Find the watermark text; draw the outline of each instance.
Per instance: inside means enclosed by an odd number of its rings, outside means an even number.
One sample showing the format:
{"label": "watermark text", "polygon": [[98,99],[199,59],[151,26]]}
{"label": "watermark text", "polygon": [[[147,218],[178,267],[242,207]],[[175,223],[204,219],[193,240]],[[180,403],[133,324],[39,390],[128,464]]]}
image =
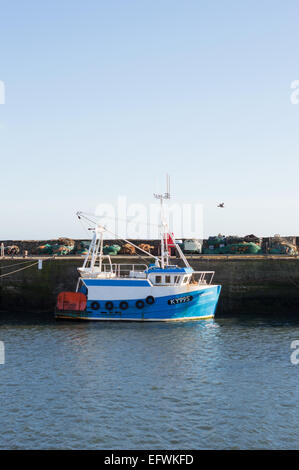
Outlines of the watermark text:
{"label": "watermark text", "polygon": [[299,340],[295,340],[291,342],[291,349],[294,350],[291,355],[290,358],[291,363],[294,365],[298,365],[299,363]]}
{"label": "watermark text", "polygon": [[0,341],[0,365],[3,365],[5,362],[5,346],[3,341]]}
{"label": "watermark text", "polygon": [[293,105],[299,104],[299,80],[294,80],[291,84],[291,89],[295,90],[291,93],[290,100]]}
{"label": "watermark text", "polygon": [[[160,232],[161,228],[160,205],[157,203],[146,204],[138,203],[128,203],[126,196],[119,196],[117,200],[116,204],[108,203],[102,203],[97,206],[95,212],[100,224],[106,227],[118,238],[133,239],[155,239],[160,238]],[[201,203],[189,203],[175,204],[165,203],[163,213],[163,219],[169,230],[170,233],[174,233],[176,238],[199,239],[203,239],[203,208]]]}

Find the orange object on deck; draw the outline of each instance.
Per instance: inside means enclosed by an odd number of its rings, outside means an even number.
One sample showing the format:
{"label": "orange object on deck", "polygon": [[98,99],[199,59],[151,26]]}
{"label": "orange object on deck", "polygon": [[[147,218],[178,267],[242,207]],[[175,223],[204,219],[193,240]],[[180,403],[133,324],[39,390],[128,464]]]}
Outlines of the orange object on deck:
{"label": "orange object on deck", "polygon": [[87,300],[85,295],[83,293],[77,292],[62,292],[58,294],[57,303],[57,309],[60,310],[84,311],[86,307]]}

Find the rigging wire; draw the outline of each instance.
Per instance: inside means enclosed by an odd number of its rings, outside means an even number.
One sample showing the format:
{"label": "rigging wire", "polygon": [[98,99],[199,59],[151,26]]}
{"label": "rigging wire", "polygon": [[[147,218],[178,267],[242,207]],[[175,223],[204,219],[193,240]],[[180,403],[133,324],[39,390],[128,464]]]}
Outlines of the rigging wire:
{"label": "rigging wire", "polygon": [[[135,253],[135,255],[139,257],[141,259],[147,264],[148,262],[148,260],[138,253]],[[123,247],[125,246],[125,242],[123,240],[119,239],[120,240],[117,240],[119,244],[123,245],[121,246]]]}
{"label": "rigging wire", "polygon": [[[109,230],[105,227],[104,226],[105,231],[112,234],[113,235],[119,240],[121,239],[130,244],[147,255],[155,259],[157,259],[157,256],[155,256],[148,252],[142,249],[133,243],[128,240],[124,238],[119,237],[119,235]],[[82,217],[84,218],[93,224],[97,225],[99,224],[95,221],[86,217],[85,213],[79,212],[78,211],[77,215],[79,219]]]}
{"label": "rigging wire", "polygon": [[[102,219],[118,220],[123,221],[129,223],[134,223],[129,217],[125,218],[117,217],[113,217],[105,215],[98,215],[86,212],[84,212],[84,216],[86,215],[99,218],[99,219],[103,218]],[[142,222],[138,221],[138,224],[142,225],[159,227],[161,225],[152,223]],[[82,215],[82,212],[81,213]],[[77,214],[78,216],[78,213]]]}
{"label": "rigging wire", "polygon": [[83,222],[79,216],[78,217],[79,221],[81,225],[81,226],[88,236],[88,238],[90,238],[90,234],[83,223]]}

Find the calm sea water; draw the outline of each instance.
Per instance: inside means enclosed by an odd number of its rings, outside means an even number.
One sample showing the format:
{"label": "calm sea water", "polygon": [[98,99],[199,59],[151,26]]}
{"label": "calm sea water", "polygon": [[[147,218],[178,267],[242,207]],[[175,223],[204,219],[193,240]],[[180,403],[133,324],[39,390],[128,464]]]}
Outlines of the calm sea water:
{"label": "calm sea water", "polygon": [[242,318],[184,323],[75,323],[48,321],[42,323],[34,319],[23,323],[2,318],[0,322],[0,340],[5,342],[6,363],[0,366],[0,448],[17,449],[179,449],[247,449],[260,448],[299,449],[298,428],[298,380],[299,366],[290,364],[291,341],[299,338],[299,321],[294,319]]}

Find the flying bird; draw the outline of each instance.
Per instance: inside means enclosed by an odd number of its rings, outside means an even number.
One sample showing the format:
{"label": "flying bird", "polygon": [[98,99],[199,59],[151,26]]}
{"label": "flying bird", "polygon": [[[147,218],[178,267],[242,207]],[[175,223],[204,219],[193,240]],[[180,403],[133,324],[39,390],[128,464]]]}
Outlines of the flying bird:
{"label": "flying bird", "polygon": [[222,203],[224,202],[220,203],[216,206],[219,208],[224,208],[224,203]]}

